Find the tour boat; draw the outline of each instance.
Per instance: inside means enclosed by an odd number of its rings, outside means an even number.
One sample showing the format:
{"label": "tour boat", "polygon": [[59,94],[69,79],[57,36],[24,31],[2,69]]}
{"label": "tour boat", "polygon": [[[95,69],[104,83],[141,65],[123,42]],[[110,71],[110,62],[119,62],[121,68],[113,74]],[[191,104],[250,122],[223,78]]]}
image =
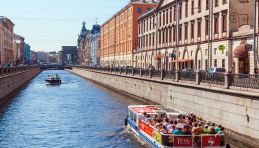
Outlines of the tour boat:
{"label": "tour boat", "polygon": [[128,115],[127,119],[128,123],[127,125],[134,135],[139,138],[151,147],[158,148],[189,148],[193,147],[212,148],[221,148],[225,147],[224,135],[216,135],[204,134],[195,136],[189,135],[190,136],[184,135],[163,134],[163,133],[158,131],[155,127],[148,123],[147,123],[141,119],[143,115],[144,112],[153,117],[157,114],[158,115],[162,115],[160,114],[165,113],[168,118],[175,121],[178,116],[178,115],[183,114],[182,113],[171,108],[170,107],[153,105],[130,105],[128,108]]}
{"label": "tour boat", "polygon": [[45,80],[48,84],[55,85],[60,85],[61,83],[61,79],[59,75],[57,74],[53,75],[48,75],[47,79]]}

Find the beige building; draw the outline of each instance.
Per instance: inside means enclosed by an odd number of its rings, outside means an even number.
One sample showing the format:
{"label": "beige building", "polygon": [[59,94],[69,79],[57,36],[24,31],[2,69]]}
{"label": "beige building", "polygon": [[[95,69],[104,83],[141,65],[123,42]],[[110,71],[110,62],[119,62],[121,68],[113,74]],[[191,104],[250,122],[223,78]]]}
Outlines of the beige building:
{"label": "beige building", "polygon": [[12,47],[14,59],[13,63],[14,65],[23,64],[25,63],[25,50],[24,46],[25,44],[24,39],[25,41],[24,37],[14,34],[13,35],[13,47]]}
{"label": "beige building", "polygon": [[179,69],[188,68],[204,70],[210,67],[217,67],[224,68],[228,71],[234,71],[237,73],[254,73],[254,61],[253,52],[251,49],[252,42],[251,38],[254,20],[253,9],[253,0],[182,0],[178,1],[172,0],[161,0],[157,7],[153,10],[145,14],[138,19],[139,24],[138,47],[134,54],[134,66],[138,67],[147,68],[152,65],[159,69]]}
{"label": "beige building", "polygon": [[13,42],[13,31],[14,23],[9,19],[5,17],[0,16],[0,65],[13,64],[13,54],[12,50]]}

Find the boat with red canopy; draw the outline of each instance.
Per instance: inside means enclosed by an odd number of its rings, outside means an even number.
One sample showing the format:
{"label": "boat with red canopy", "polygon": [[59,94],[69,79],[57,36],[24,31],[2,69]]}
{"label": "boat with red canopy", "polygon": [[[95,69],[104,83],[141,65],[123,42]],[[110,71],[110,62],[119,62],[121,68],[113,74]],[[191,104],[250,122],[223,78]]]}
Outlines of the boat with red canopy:
{"label": "boat with red canopy", "polygon": [[[155,124],[150,123],[148,120],[143,119],[143,116],[147,116],[151,118],[166,116],[167,119],[171,121],[177,121],[179,116],[184,114],[181,112],[166,106],[148,105],[130,105],[128,108],[128,118],[127,118],[129,129],[139,138],[150,146],[156,148],[167,148],[171,147],[184,148],[194,147],[211,148],[221,148],[225,147],[224,134],[211,134],[209,133],[196,135],[192,134],[188,135],[176,135],[171,132],[163,132],[158,129]],[[177,126],[184,126],[185,123],[178,122]],[[175,127],[180,128],[182,127]]]}

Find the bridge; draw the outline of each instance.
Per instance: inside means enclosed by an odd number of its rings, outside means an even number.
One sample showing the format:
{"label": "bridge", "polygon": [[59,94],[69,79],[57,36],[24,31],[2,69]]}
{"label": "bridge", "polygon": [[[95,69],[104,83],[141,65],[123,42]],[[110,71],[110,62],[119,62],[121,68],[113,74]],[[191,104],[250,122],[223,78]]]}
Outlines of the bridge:
{"label": "bridge", "polygon": [[40,65],[40,70],[61,70],[68,69],[72,69],[72,65]]}

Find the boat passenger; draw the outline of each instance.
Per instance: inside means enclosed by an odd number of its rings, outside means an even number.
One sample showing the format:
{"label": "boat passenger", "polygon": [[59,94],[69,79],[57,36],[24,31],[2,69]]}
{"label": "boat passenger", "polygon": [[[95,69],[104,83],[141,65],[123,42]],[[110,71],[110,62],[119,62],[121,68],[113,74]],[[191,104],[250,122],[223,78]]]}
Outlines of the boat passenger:
{"label": "boat passenger", "polygon": [[217,133],[213,127],[210,127],[210,134],[217,134]]}
{"label": "boat passenger", "polygon": [[142,121],[145,121],[147,117],[147,113],[145,112],[143,112],[143,114],[141,118]]}
{"label": "boat passenger", "polygon": [[175,127],[177,128],[173,130],[172,134],[177,135],[183,135],[183,133],[180,127],[178,126],[179,127]]}
{"label": "boat passenger", "polygon": [[225,135],[224,131],[224,127],[221,127],[220,131],[215,135]]}
{"label": "boat passenger", "polygon": [[147,115],[145,121],[145,122],[149,123],[153,122],[151,120],[151,116],[149,115]]}
{"label": "boat passenger", "polygon": [[168,132],[171,133],[173,132],[171,131],[175,129],[175,126],[173,125],[174,123],[172,119],[166,127]]}
{"label": "boat passenger", "polygon": [[219,126],[214,127],[215,131],[218,132],[220,131],[222,126],[221,125],[217,125]]}
{"label": "boat passenger", "polygon": [[181,122],[182,115],[181,114],[179,115],[178,116],[176,120],[177,122]]}
{"label": "boat passenger", "polygon": [[197,124],[198,123],[195,123],[192,129],[192,133],[195,135],[198,135],[204,133],[204,130],[201,123]]}
{"label": "boat passenger", "polygon": [[157,122],[158,118],[158,115],[156,113],[154,117],[152,120],[155,122]]}
{"label": "boat passenger", "polygon": [[204,129],[204,133],[207,134],[211,133],[210,132],[209,126],[207,125],[205,125]]}
{"label": "boat passenger", "polygon": [[192,135],[191,131],[190,130],[190,126],[186,125],[184,125],[183,131],[183,135]]}
{"label": "boat passenger", "polygon": [[160,130],[159,128],[159,132],[162,132],[163,134],[167,134],[168,132],[165,126],[161,125]]}
{"label": "boat passenger", "polygon": [[166,128],[170,123],[169,124],[169,120],[170,119],[166,118],[164,123],[163,124]]}

